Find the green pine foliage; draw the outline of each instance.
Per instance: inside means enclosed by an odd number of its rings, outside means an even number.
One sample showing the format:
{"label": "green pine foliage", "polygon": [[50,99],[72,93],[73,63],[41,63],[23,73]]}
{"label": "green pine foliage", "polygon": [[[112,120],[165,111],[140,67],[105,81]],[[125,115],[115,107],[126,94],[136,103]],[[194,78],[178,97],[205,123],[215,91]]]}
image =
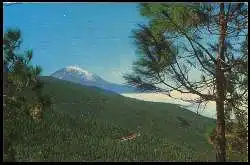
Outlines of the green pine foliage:
{"label": "green pine foliage", "polygon": [[[45,111],[43,120],[39,123],[34,120],[20,119],[15,126],[18,135],[14,143],[17,161],[214,161],[214,155],[212,147],[207,141],[205,134],[207,126],[215,124],[215,120],[200,116],[198,119],[195,113],[185,110],[173,104],[146,102],[128,98],[114,94],[106,93],[102,90],[97,88],[89,88],[76,84],[48,77],[42,77],[44,84],[44,88],[43,93],[54,97],[55,104],[55,108],[49,111]],[[140,132],[142,135],[133,140],[121,142],[119,138],[127,135],[132,132]],[[188,123],[188,126],[184,126],[180,123],[180,119]],[[30,92],[26,92],[27,97]]]}

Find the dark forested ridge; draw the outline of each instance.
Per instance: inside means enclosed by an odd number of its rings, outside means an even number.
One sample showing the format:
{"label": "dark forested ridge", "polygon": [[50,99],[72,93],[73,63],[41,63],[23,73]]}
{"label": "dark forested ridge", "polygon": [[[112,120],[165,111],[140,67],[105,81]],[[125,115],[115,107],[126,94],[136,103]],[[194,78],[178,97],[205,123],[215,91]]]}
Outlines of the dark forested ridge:
{"label": "dark forested ridge", "polygon": [[[106,161],[121,161],[158,160],[175,161],[214,160],[213,156],[212,147],[207,143],[206,132],[207,128],[214,125],[214,120],[206,117],[201,117],[196,118],[195,113],[183,109],[173,104],[146,102],[124,97],[113,93],[107,93],[101,89],[84,87],[80,85],[50,77],[42,77],[41,79],[45,82],[44,89],[45,93],[54,97],[55,104],[53,110],[45,112],[44,120],[40,123],[30,120],[24,120],[22,125],[17,125],[17,129],[20,130],[16,145],[17,157],[18,161],[70,161],[74,160],[79,161],[95,161],[99,160]],[[120,142],[116,139],[132,132],[140,132],[141,136],[133,140],[124,142]]]}

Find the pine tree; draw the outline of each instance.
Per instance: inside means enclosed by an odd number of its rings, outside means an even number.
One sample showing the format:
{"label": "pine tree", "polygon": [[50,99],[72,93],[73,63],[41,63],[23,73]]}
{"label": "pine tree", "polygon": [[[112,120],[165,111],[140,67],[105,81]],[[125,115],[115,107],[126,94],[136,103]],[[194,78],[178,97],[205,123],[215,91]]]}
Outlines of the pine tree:
{"label": "pine tree", "polygon": [[150,22],[146,25],[139,25],[139,28],[133,32],[136,45],[138,49],[138,60],[134,63],[133,72],[124,76],[129,84],[146,91],[162,92],[172,97],[171,92],[176,91],[183,93],[187,93],[197,95],[196,99],[183,100],[198,104],[198,108],[206,105],[210,101],[216,102],[217,119],[216,126],[216,137],[215,144],[217,161],[226,161],[225,121],[231,118],[232,114],[236,115],[240,121],[244,121],[240,118],[246,117],[247,95],[248,87],[246,86],[247,82],[246,65],[247,67],[246,45],[241,52],[239,46],[245,43],[244,39],[248,37],[248,7],[243,3],[220,3],[210,4],[192,3],[184,4],[178,3],[156,4],[150,4],[144,3],[140,5],[141,15],[147,17]]}
{"label": "pine tree", "polygon": [[[9,29],[4,33],[3,44],[3,52],[4,58],[3,73],[4,97],[3,101],[4,109],[3,107],[4,113],[4,152],[6,156],[6,161],[16,161],[15,157],[15,153],[13,143],[15,140],[16,135],[15,124],[13,123],[18,123],[20,119],[26,117],[28,121],[31,117],[29,112],[31,107],[39,105],[43,105],[40,110],[43,111],[51,107],[52,102],[50,97],[42,93],[43,83],[39,80],[39,76],[42,70],[40,66],[31,66],[30,62],[33,56],[32,49],[24,52],[20,51],[20,47],[22,42],[21,33],[19,29]],[[33,95],[32,99],[27,96],[24,92],[29,90],[32,91]]]}

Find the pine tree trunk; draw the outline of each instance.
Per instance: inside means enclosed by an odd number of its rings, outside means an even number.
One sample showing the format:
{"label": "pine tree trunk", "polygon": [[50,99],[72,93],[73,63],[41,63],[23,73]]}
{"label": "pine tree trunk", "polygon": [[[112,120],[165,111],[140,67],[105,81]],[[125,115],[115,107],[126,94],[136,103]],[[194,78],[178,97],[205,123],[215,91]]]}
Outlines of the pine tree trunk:
{"label": "pine tree trunk", "polygon": [[216,72],[216,87],[217,91],[216,108],[217,113],[216,132],[217,133],[216,140],[216,161],[221,162],[225,162],[226,160],[226,149],[225,128],[225,117],[224,110],[225,90],[225,82],[224,73],[221,68],[223,67],[223,63],[225,60],[224,52],[225,50],[225,44],[226,30],[227,24],[225,20],[224,3],[221,3],[220,6],[220,19],[219,17],[220,29],[219,48],[219,52],[217,57]]}
{"label": "pine tree trunk", "polygon": [[[13,147],[11,141],[7,138],[7,134],[5,137],[4,135],[4,154],[8,155],[7,156],[7,159],[3,161],[11,162],[15,162],[16,161],[15,157],[15,153],[13,149]],[[6,62],[3,62],[3,109],[4,109],[3,113],[7,112],[6,111],[6,100],[8,92],[8,70],[6,64],[7,66]]]}
{"label": "pine tree trunk", "polygon": [[4,153],[6,156],[4,160],[6,162],[16,162],[15,156],[15,152],[12,145],[11,141],[5,136],[4,137]]}
{"label": "pine tree trunk", "polygon": [[7,74],[6,65],[4,61],[3,64],[3,105],[5,109],[6,103],[6,98],[8,89],[6,88],[8,88],[7,85],[7,78],[8,80]]}

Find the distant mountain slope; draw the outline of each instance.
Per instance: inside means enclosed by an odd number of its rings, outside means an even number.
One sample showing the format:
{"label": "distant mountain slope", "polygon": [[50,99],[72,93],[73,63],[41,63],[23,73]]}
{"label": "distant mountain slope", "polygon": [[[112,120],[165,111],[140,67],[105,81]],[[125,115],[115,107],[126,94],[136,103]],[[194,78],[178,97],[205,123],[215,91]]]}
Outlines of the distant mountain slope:
{"label": "distant mountain slope", "polygon": [[[196,116],[193,112],[183,109],[173,104],[147,102],[124,97],[118,94],[112,93],[108,93],[104,90],[94,87],[87,87],[67,81],[60,80],[52,77],[40,77],[45,83],[45,92],[53,97],[55,101],[55,109],[47,112],[46,110],[44,120],[40,123],[24,119],[23,124],[14,126],[19,132],[18,141],[16,145],[17,156],[19,161],[199,161],[214,160],[214,154],[211,146],[207,143],[206,134],[207,127],[214,127],[215,120],[200,116]],[[134,132],[140,133],[141,136],[131,141],[119,142],[119,138]],[[29,92],[24,95],[28,96]]]}
{"label": "distant mountain slope", "polygon": [[95,74],[91,73],[84,69],[77,67],[73,66],[69,66],[59,70],[52,74],[51,75],[51,76],[56,78],[73,82],[78,83],[84,85],[90,86],[94,86],[110,91],[118,93],[129,93],[138,91],[137,89],[126,85],[121,85],[108,82],[102,79],[102,78]]}

